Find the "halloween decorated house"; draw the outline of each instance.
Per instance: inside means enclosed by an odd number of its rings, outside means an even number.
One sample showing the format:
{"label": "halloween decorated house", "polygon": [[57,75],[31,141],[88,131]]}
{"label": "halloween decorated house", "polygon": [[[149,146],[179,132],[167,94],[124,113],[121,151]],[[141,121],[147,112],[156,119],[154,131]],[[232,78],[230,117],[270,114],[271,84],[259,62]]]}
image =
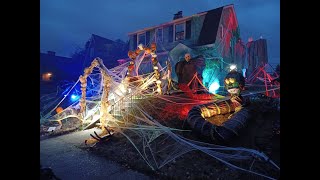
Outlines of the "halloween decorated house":
{"label": "halloween decorated house", "polygon": [[[172,21],[156,26],[146,28],[129,33],[129,45],[128,58],[121,60],[121,64],[112,68],[107,68],[104,64],[104,60],[98,57],[93,58],[90,65],[84,69],[77,82],[66,86],[58,93],[40,98],[43,105],[40,117],[40,124],[50,124],[56,132],[63,129],[64,125],[71,121],[75,122],[73,129],[80,130],[95,129],[94,133],[83,139],[84,145],[94,148],[101,143],[108,145],[108,140],[121,136],[125,137],[142,160],[153,170],[160,169],[173,162],[176,158],[194,151],[199,151],[235,170],[246,172],[269,179],[276,179],[280,171],[279,166],[270,159],[267,152],[238,146],[228,146],[240,137],[246,135],[247,126],[252,120],[259,108],[263,111],[270,110],[280,112],[280,81],[276,80],[280,76],[267,61],[266,39],[253,40],[244,45],[240,37],[240,30],[233,5],[229,5],[185,17],[176,15]],[[279,126],[273,133],[280,134]],[[67,99],[72,98],[72,103]]]}

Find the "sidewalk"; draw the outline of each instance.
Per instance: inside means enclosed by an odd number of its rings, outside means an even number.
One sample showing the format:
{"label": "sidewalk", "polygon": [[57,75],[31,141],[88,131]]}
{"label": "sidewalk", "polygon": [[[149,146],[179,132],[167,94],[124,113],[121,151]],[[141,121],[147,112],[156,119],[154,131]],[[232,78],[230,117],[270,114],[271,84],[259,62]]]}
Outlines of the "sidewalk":
{"label": "sidewalk", "polygon": [[[51,167],[53,171],[56,176],[63,180],[104,180],[108,179],[113,180],[120,180],[127,179],[131,180],[150,179],[150,178],[144,175],[134,171],[122,167],[114,162],[109,161],[103,157],[100,157],[78,148],[80,146],[84,143],[84,140],[90,137],[89,133],[93,133],[93,129],[90,130],[82,131],[40,141],[40,159],[42,167]],[[95,131],[99,132],[96,128]]]}

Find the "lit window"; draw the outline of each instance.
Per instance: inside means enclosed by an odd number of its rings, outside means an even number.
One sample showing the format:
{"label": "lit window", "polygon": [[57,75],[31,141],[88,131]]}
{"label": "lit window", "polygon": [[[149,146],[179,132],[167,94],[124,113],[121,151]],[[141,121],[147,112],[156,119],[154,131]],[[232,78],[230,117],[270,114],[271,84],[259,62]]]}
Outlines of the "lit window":
{"label": "lit window", "polygon": [[184,40],[185,38],[185,23],[183,23],[175,25],[175,39],[176,41],[180,40]]}
{"label": "lit window", "polygon": [[42,80],[45,81],[50,81],[52,77],[52,73],[48,72],[43,74],[42,75]]}

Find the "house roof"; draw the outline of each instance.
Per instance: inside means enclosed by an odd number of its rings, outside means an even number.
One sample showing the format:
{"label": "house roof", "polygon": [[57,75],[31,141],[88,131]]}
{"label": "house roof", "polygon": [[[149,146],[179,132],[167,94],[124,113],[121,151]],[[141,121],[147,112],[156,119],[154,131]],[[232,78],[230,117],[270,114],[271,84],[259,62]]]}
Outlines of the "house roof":
{"label": "house roof", "polygon": [[[189,16],[188,16],[164,23],[154,26],[145,28],[132,32],[128,33],[128,35],[136,34],[142,32],[146,31],[160,27],[167,25],[170,25],[175,23],[179,23],[179,21],[184,21],[190,19],[194,16],[197,16],[206,15],[206,18],[208,14],[209,13],[210,13],[210,17],[207,18],[209,22],[206,23],[210,25],[207,25],[205,28],[204,32],[206,32],[212,29],[208,29],[210,28],[214,29],[214,27],[209,27],[213,24],[210,24],[210,23],[214,22],[218,24],[219,24],[223,8],[229,7],[232,6],[233,8],[233,4],[229,4],[218,8],[202,12]],[[213,39],[211,37],[210,43]],[[215,36],[214,39],[215,41]]]}
{"label": "house roof", "polygon": [[222,15],[222,11],[224,7],[220,7],[220,8],[209,10],[211,11],[208,11],[204,20],[203,24],[198,41],[198,45],[200,45],[211,44],[215,42],[219,26],[221,15]]}
{"label": "house roof", "polygon": [[72,58],[68,57],[64,57],[60,56],[52,55],[45,53],[40,53],[40,65],[48,65],[52,66],[53,64],[53,66],[60,65],[62,63],[73,63]]}
{"label": "house roof", "polygon": [[111,40],[94,34],[92,34],[92,39],[94,42],[96,46],[98,46],[102,45],[102,46],[106,44],[112,44],[115,42]]}
{"label": "house roof", "polygon": [[45,53],[40,53],[40,73],[48,72],[59,73],[61,76],[72,75],[70,76],[75,75],[75,77],[81,74],[82,63],[79,61],[73,60],[72,58],[59,56],[47,54]]}
{"label": "house roof", "polygon": [[175,20],[164,23],[154,26],[145,28],[132,32],[128,33],[128,35],[136,34],[142,32],[154,29],[160,27],[166,26],[167,25],[171,25],[175,23],[180,23],[178,22],[187,20],[191,19],[194,16],[199,16],[204,15],[208,12],[201,12],[203,13],[198,13],[194,15],[190,16],[182,17],[184,18],[175,19]]}

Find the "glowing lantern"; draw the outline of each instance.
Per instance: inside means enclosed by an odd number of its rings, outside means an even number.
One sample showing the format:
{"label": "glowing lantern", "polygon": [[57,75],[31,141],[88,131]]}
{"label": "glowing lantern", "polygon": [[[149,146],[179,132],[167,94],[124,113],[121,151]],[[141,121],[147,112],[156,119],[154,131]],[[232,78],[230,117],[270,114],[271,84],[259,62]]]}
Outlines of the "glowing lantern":
{"label": "glowing lantern", "polygon": [[136,53],[132,51],[129,51],[128,53],[128,57],[133,60],[136,58]]}
{"label": "glowing lantern", "polygon": [[143,50],[144,48],[143,44],[139,44],[138,47],[139,50]]}
{"label": "glowing lantern", "polygon": [[57,114],[61,113],[63,110],[63,108],[61,107],[60,107],[56,108],[56,110]]}
{"label": "glowing lantern", "polygon": [[152,58],[156,58],[158,56],[154,53],[151,53],[152,57]]}
{"label": "glowing lantern", "polygon": [[156,43],[152,43],[151,46],[151,51],[154,53],[156,50]]}
{"label": "glowing lantern", "polygon": [[218,90],[220,86],[219,83],[220,82],[215,81],[217,82],[213,82],[209,87],[209,92],[213,93],[214,95],[217,89]]}
{"label": "glowing lantern", "polygon": [[237,69],[236,65],[232,64],[230,67],[230,71],[237,70]]}
{"label": "glowing lantern", "polygon": [[135,53],[136,55],[136,56],[140,54],[141,50],[140,49],[136,49]]}
{"label": "glowing lantern", "polygon": [[148,55],[149,54],[151,53],[151,49],[147,47],[146,46],[145,51]]}
{"label": "glowing lantern", "polygon": [[134,63],[131,61],[128,67],[128,70],[131,72],[134,68]]}

